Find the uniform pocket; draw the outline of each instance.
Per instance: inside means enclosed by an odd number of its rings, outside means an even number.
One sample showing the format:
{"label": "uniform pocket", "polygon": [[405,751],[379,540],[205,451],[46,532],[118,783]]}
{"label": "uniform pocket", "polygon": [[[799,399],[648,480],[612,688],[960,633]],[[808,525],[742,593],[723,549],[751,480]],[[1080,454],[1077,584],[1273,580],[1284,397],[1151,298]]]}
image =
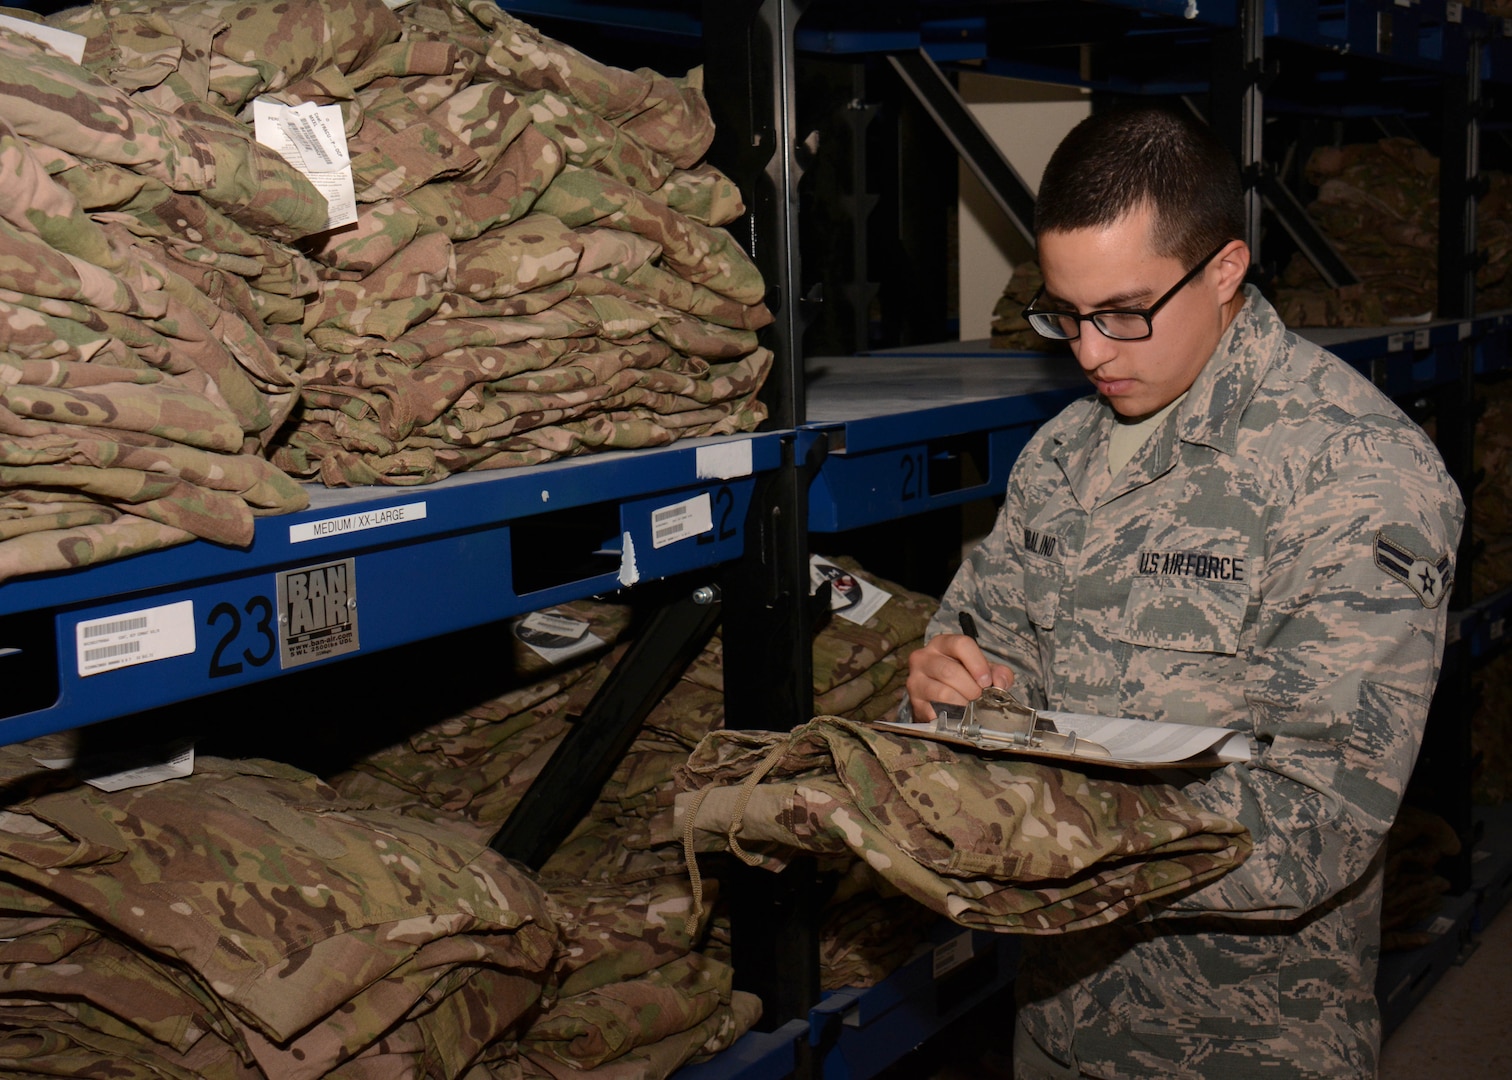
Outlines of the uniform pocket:
{"label": "uniform pocket", "polygon": [[1052,559],[1036,556],[1025,556],[1024,568],[1025,613],[1032,624],[1043,629],[1053,629],[1056,623],[1065,576],[1064,568]]}
{"label": "uniform pocket", "polygon": [[1249,596],[1249,588],[1242,583],[1196,578],[1145,577],[1134,580],[1126,603],[1122,640],[1140,646],[1180,651],[1213,653],[1233,655],[1237,653]]}

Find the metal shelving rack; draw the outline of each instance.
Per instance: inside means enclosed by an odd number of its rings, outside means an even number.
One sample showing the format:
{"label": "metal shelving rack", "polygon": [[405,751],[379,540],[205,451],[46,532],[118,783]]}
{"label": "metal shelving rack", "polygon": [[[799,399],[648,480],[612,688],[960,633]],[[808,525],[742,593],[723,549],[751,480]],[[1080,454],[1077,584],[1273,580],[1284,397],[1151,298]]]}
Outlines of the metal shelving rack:
{"label": "metal shelving rack", "polygon": [[[360,652],[375,651],[655,577],[705,575],[723,598],[730,726],[791,727],[811,712],[807,555],[810,535],[840,533],[1000,494],[1013,458],[1036,426],[1084,390],[1078,375],[1053,361],[961,344],[929,345],[942,317],[921,303],[891,339],[876,341],[871,307],[898,308],[898,281],[870,279],[878,255],[858,225],[880,202],[868,189],[878,162],[875,95],[905,115],[884,148],[951,146],[1024,231],[1033,199],[952,90],[951,67],[1084,86],[1104,95],[1213,95],[1212,120],[1234,146],[1250,177],[1252,240],[1269,218],[1337,284],[1350,275],[1264,163],[1262,125],[1275,74],[1270,48],[1307,50],[1345,66],[1377,64],[1444,87],[1436,101],[1455,122],[1446,148],[1464,168],[1446,169],[1442,319],[1419,327],[1311,333],[1395,396],[1430,399],[1460,436],[1473,428],[1473,377],[1507,369],[1512,315],[1474,310],[1474,212],[1482,80],[1512,80],[1512,24],[1445,0],[1072,0],[861,2],[857,0],[515,0],[510,11],[632,50],[649,42],[701,59],[719,135],[711,158],[739,183],[751,209],[733,229],[766,275],[777,323],[764,333],[778,360],[766,391],[772,429],[759,435],[582,459],[497,475],[464,476],[425,488],[319,493],[309,512],[260,521],[252,549],[235,553],[203,543],[81,571],[13,581],[0,592],[0,670],[16,688],[0,731],[10,741],[277,676],[291,666],[281,616],[301,572],[343,566]],[[801,861],[786,873],[742,879],[735,942],[737,974],[767,1002],[763,1027],[716,1061],[684,1070],[688,1077],[757,1080],[793,1075],[873,1076],[881,1061],[855,1062],[836,1051],[835,1028],[939,991],[938,979],[917,966],[874,992],[819,998],[814,934],[815,876]],[[840,261],[805,273],[800,218],[819,152],[846,158],[836,217],[851,219]],[[153,662],[83,674],[81,634],[130,634],[142,611],[193,637],[191,648]],[[1512,591],[1457,612],[1458,651],[1473,660],[1505,646]],[[824,151],[807,142],[816,114],[800,96],[800,58],[826,58],[841,116]],[[649,535],[652,513],[690,501],[710,510],[710,529],[660,549]],[[817,322],[849,329],[843,356],[820,356],[807,345]],[[1469,445],[1445,450],[1461,482],[1470,480]],[[956,1012],[938,1010],[907,1033],[923,1039]],[[895,152],[888,184],[915,184]],[[1467,767],[1453,744],[1440,765]],[[912,200],[897,197],[887,212],[906,216]],[[343,654],[327,651],[309,663],[337,663]]]}

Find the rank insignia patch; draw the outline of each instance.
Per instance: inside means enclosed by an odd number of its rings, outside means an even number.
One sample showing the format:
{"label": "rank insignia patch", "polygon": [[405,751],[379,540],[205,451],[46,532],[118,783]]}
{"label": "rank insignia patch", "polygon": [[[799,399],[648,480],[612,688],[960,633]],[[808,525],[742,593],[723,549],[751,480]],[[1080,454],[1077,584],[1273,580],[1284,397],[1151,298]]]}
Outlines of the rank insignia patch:
{"label": "rank insignia patch", "polygon": [[1419,598],[1425,607],[1436,608],[1446,597],[1452,585],[1452,555],[1445,555],[1435,561],[1424,558],[1385,537],[1382,533],[1377,532],[1374,543],[1374,563],[1391,576],[1406,584]]}

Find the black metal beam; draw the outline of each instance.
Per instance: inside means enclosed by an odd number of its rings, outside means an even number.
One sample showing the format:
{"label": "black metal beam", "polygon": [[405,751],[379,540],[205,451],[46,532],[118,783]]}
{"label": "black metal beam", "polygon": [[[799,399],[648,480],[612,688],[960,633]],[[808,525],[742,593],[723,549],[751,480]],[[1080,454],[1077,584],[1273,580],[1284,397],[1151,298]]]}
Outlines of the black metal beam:
{"label": "black metal beam", "polygon": [[948,78],[926,53],[921,50],[888,55],[889,62],[1021,235],[1032,245],[1034,196],[1003,153],[976,120]]}
{"label": "black metal beam", "polygon": [[491,842],[493,849],[534,869],[542,867],[591,807],[619,764],[652,708],[664,697],[712,635],[721,613],[717,589],[703,586],[659,608],[638,635],[577,721],[569,729],[549,760]]}
{"label": "black metal beam", "polygon": [[746,217],[728,226],[762,272],[768,286],[766,300],[777,321],[763,331],[763,340],[777,359],[761,394],[774,428],[793,428],[803,423],[801,282],[796,212],[801,171],[796,155],[795,120],[795,26],[808,0],[705,0],[703,10],[705,92],[717,130],[708,158],[738,185],[747,204]]}
{"label": "black metal beam", "polygon": [[1359,277],[1347,264],[1329,239],[1322,233],[1301,204],[1270,170],[1262,167],[1252,171],[1250,180],[1257,187],[1266,206],[1332,289],[1360,283]]}

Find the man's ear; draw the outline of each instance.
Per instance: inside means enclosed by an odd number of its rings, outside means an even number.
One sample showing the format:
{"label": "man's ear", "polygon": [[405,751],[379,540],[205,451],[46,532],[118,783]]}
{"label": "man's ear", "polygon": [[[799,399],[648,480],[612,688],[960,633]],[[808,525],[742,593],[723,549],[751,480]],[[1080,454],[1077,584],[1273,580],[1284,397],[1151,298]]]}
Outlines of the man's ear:
{"label": "man's ear", "polygon": [[1220,303],[1227,304],[1235,295],[1242,286],[1250,264],[1251,255],[1246,241],[1236,239],[1232,241],[1221,251],[1212,264],[1218,274],[1217,280]]}

